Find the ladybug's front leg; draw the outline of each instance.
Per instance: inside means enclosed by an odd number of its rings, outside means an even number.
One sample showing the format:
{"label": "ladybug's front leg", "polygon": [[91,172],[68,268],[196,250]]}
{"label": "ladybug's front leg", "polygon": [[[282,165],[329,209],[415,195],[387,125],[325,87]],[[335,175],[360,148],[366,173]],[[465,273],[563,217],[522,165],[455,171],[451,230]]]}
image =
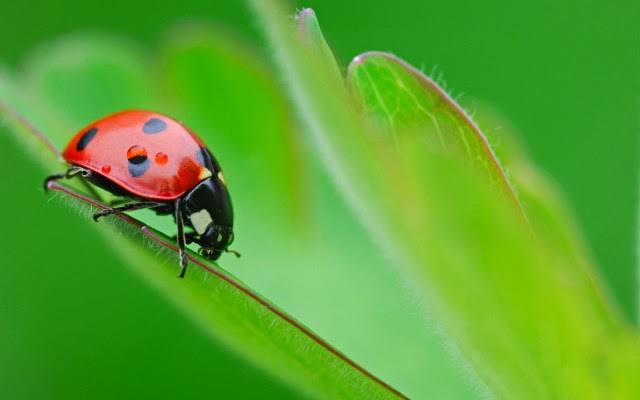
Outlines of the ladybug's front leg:
{"label": "ladybug's front leg", "polygon": [[186,272],[188,261],[186,250],[185,236],[184,229],[184,222],[182,214],[182,201],[179,197],[175,203],[175,218],[177,226],[177,242],[179,250],[180,264],[180,270],[179,277],[182,278],[184,277]]}
{"label": "ladybug's front leg", "polygon": [[[185,232],[184,234],[186,246],[193,243],[200,244],[199,237],[199,235],[195,232]],[[177,234],[170,237],[174,240],[177,240],[178,236]]]}
{"label": "ladybug's front leg", "polygon": [[199,244],[197,232],[186,232],[185,234],[185,238],[186,244],[196,243]]}

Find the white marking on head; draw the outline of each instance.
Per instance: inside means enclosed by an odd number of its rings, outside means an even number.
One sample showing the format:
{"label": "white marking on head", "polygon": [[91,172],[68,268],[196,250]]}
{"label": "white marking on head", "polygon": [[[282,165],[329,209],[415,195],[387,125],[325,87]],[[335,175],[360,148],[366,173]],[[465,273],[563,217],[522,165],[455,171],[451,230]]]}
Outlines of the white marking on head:
{"label": "white marking on head", "polygon": [[203,180],[212,176],[212,175],[211,171],[207,168],[206,167],[202,167],[200,170],[198,177],[199,180]]}
{"label": "white marking on head", "polygon": [[226,186],[226,181],[224,176],[222,172],[223,171],[219,171],[217,175],[218,179]]}
{"label": "white marking on head", "polygon": [[210,223],[213,221],[210,214],[206,209],[202,209],[202,210],[192,213],[189,217],[192,225],[197,233],[201,235],[205,232]]}

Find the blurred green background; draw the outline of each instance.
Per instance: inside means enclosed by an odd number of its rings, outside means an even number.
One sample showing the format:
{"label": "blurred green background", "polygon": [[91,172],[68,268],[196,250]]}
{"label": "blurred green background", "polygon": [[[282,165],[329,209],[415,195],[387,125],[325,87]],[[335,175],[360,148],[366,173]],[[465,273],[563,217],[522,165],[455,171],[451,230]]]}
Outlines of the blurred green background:
{"label": "blurred green background", "polygon": [[[610,5],[594,1],[483,2],[365,1],[296,1],[296,7],[311,6],[316,10],[326,36],[344,68],[354,55],[367,50],[391,51],[428,72],[442,73],[453,95],[464,93],[462,101],[472,112],[476,104],[491,104],[510,119],[538,164],[554,178],[566,192],[613,295],[629,317],[636,315],[636,289],[635,254],[640,76],[640,3],[629,0]],[[187,319],[125,267],[74,212],[55,202],[48,203],[41,192],[41,180],[30,179],[41,174],[3,130],[0,138],[0,178],[3,183],[0,276],[0,395],[4,398],[208,398],[213,393],[239,398],[258,397],[268,394],[278,399],[297,396],[222,348],[208,345],[209,339]],[[0,63],[18,69],[28,50],[66,33],[107,32],[134,39],[152,48],[158,48],[166,30],[176,22],[193,19],[221,23],[255,42],[266,59],[270,54],[249,12],[242,2],[183,1],[159,3],[114,1],[102,6],[87,2],[4,2],[0,7]],[[462,388],[456,395],[466,397],[471,392]],[[41,254],[47,254],[48,264],[41,265]]]}

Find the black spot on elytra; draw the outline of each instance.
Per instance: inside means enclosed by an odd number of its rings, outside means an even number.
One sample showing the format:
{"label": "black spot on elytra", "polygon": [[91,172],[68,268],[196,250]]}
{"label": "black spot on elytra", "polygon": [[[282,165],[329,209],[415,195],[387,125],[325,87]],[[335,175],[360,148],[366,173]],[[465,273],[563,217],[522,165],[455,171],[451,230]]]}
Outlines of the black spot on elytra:
{"label": "black spot on elytra", "polygon": [[80,139],[77,143],[76,145],[76,149],[77,151],[81,151],[85,149],[95,136],[98,130],[98,129],[94,127],[84,132]]}
{"label": "black spot on elytra", "polygon": [[165,130],[167,126],[166,122],[156,118],[152,118],[150,119],[144,123],[143,128],[143,132],[147,134],[154,134],[159,133]]}

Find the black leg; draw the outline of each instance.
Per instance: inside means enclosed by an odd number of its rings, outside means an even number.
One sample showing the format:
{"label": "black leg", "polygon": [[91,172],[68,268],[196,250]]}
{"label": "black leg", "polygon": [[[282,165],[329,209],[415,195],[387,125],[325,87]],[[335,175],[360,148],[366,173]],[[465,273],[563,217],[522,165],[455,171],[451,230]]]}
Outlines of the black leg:
{"label": "black leg", "polygon": [[49,188],[49,184],[56,181],[66,177],[66,173],[57,173],[59,174],[54,174],[47,177],[44,182],[44,191],[48,193]]}
{"label": "black leg", "polygon": [[[199,241],[198,237],[199,235],[195,232],[184,232],[185,242],[188,245],[194,243],[200,244]],[[178,236],[177,234],[170,237],[174,240],[177,240]]]}
{"label": "black leg", "polygon": [[73,177],[77,175],[81,175],[84,177],[90,177],[91,171],[85,169],[77,166],[73,166],[68,169],[65,173],[60,173],[51,175],[46,178],[44,182],[44,187],[45,193],[49,188],[49,183],[62,179],[68,179]]}
{"label": "black leg", "polygon": [[[74,166],[68,169],[65,173],[54,174],[47,177],[44,182],[44,189],[46,193],[48,191],[50,182],[56,181],[64,178],[67,179],[71,178],[77,175],[81,175],[82,177],[87,178],[91,176],[92,172],[89,170],[76,166]],[[92,185],[88,181],[83,179],[81,182],[90,193],[94,199],[101,201],[101,197]]]}
{"label": "black leg", "polygon": [[177,242],[179,250],[180,264],[181,269],[178,277],[183,278],[186,272],[188,261],[187,257],[186,248],[184,229],[184,222],[182,216],[181,203],[181,199],[177,199],[175,205],[175,216],[177,227]]}
{"label": "black leg", "polygon": [[185,236],[185,238],[186,244],[197,243],[198,243],[197,238],[199,236],[197,232],[186,232],[184,236]]}
{"label": "black leg", "polygon": [[118,207],[105,209],[98,212],[93,215],[94,221],[98,222],[99,219],[104,216],[121,213],[128,211],[132,211],[142,209],[158,207],[166,205],[165,203],[153,202],[140,202],[136,203],[131,203]]}

